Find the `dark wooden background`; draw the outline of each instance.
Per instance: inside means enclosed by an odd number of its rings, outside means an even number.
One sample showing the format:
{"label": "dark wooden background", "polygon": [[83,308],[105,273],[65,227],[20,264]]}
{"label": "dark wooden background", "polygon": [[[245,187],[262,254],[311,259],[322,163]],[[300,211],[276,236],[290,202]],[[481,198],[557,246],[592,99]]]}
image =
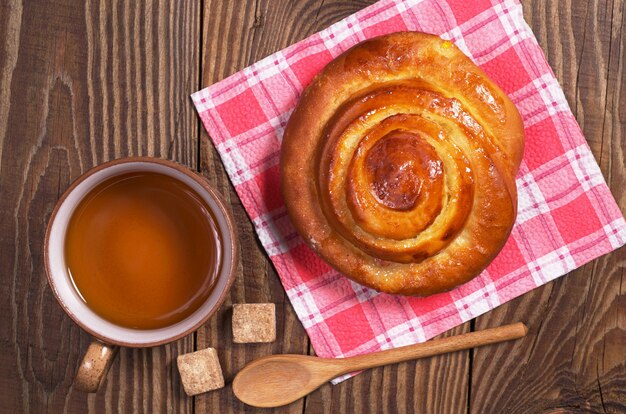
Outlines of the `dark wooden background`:
{"label": "dark wooden background", "polygon": [[[217,347],[227,383],[246,362],[271,353],[313,353],[310,344],[237,198],[188,98],[190,94],[368,5],[369,1],[321,0],[214,0],[170,2],[113,2],[92,0],[22,1],[1,0],[0,13],[0,412],[60,413],[211,412],[255,412],[236,400],[229,387],[193,398],[184,395],[175,363],[176,355],[209,346]],[[89,396],[72,388],[73,375],[90,339],[61,310],[45,282],[42,242],[46,224],[56,201],[72,180],[91,167],[110,159],[145,154],[174,160],[200,172],[224,194],[234,212],[241,237],[242,257],[235,284],[221,311],[193,335],[167,346],[140,350],[122,349],[99,393]],[[529,325],[531,334],[523,340],[369,371],[336,386],[326,385],[308,397],[276,411],[287,413],[351,412],[489,413],[626,412],[626,249],[622,249],[453,330],[450,335],[522,320]],[[626,13],[624,0],[524,0],[524,15],[540,41],[622,211],[626,211]],[[232,302],[269,302],[277,304],[278,339],[274,344],[239,345],[231,343],[230,310]]]}

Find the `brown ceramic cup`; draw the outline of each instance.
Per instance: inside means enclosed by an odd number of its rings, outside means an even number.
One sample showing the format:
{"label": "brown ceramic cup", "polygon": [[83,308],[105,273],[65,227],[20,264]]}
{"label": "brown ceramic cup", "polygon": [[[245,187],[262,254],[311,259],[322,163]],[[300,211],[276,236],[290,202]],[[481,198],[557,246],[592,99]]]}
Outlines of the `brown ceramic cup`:
{"label": "brown ceramic cup", "polygon": [[[49,284],[56,298],[65,312],[82,328],[95,337],[80,365],[75,382],[76,387],[88,392],[96,392],[115,355],[118,346],[135,347],[150,347],[165,344],[179,339],[193,332],[203,324],[221,305],[232,283],[237,265],[237,241],[235,225],[231,214],[218,193],[199,175],[173,162],[147,157],[139,157],[115,160],[96,167],[83,174],[67,189],[58,202],[52,214],[46,232],[44,250],[46,270]],[[142,330],[129,328],[117,325],[101,317],[88,307],[75,288],[68,272],[64,256],[65,235],[71,217],[79,202],[97,185],[107,179],[121,174],[140,171],[161,173],[181,181],[186,184],[202,197],[212,211],[221,240],[221,256],[219,273],[214,288],[205,302],[193,313],[181,321],[163,328]]]}

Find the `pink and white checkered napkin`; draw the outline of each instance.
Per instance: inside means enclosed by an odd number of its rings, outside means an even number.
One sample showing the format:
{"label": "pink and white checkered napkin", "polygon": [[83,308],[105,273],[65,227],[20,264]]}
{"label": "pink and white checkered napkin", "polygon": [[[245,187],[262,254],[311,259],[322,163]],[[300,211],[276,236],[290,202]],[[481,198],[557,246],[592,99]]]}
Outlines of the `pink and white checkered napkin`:
{"label": "pink and white checkered napkin", "polygon": [[[328,357],[350,356],[424,341],[560,276],[626,243],[626,224],[556,80],[532,32],[523,19],[522,8],[517,0],[383,0],[314,35],[270,56],[215,84],[192,95],[195,106],[257,231],[259,238],[274,264],[287,293],[319,356]],[[425,298],[410,298],[382,294],[354,283],[329,267],[307,247],[291,225],[279,192],[279,151],[284,128],[301,92],[328,62],[358,42],[383,34],[406,30],[431,32],[453,41],[507,93],[519,109],[524,120],[527,141],[524,159],[518,176],[519,208],[517,222],[505,247],[493,263],[478,277],[453,291]]]}

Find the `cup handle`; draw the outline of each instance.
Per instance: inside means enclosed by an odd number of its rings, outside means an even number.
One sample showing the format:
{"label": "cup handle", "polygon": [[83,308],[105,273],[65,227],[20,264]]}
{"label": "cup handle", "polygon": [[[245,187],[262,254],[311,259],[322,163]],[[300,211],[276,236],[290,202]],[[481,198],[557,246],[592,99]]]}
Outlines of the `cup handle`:
{"label": "cup handle", "polygon": [[75,384],[76,388],[84,392],[93,393],[97,391],[110,366],[113,361],[119,347],[108,345],[99,341],[93,341],[89,346],[85,355],[82,360],[75,378]]}

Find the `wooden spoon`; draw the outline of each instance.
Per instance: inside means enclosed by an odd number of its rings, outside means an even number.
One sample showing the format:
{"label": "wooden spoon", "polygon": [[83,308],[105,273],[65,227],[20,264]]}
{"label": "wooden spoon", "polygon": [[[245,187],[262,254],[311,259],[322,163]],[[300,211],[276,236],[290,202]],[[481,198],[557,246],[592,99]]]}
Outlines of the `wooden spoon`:
{"label": "wooden spoon", "polygon": [[496,328],[488,329],[430,341],[414,345],[352,357],[333,359],[294,354],[274,355],[260,358],[247,365],[238,373],[233,382],[233,390],[238,399],[247,404],[257,407],[276,407],[288,404],[310,393],[326,382],[334,378],[347,373],[385,365],[448,353],[524,337],[529,330],[522,322]]}

